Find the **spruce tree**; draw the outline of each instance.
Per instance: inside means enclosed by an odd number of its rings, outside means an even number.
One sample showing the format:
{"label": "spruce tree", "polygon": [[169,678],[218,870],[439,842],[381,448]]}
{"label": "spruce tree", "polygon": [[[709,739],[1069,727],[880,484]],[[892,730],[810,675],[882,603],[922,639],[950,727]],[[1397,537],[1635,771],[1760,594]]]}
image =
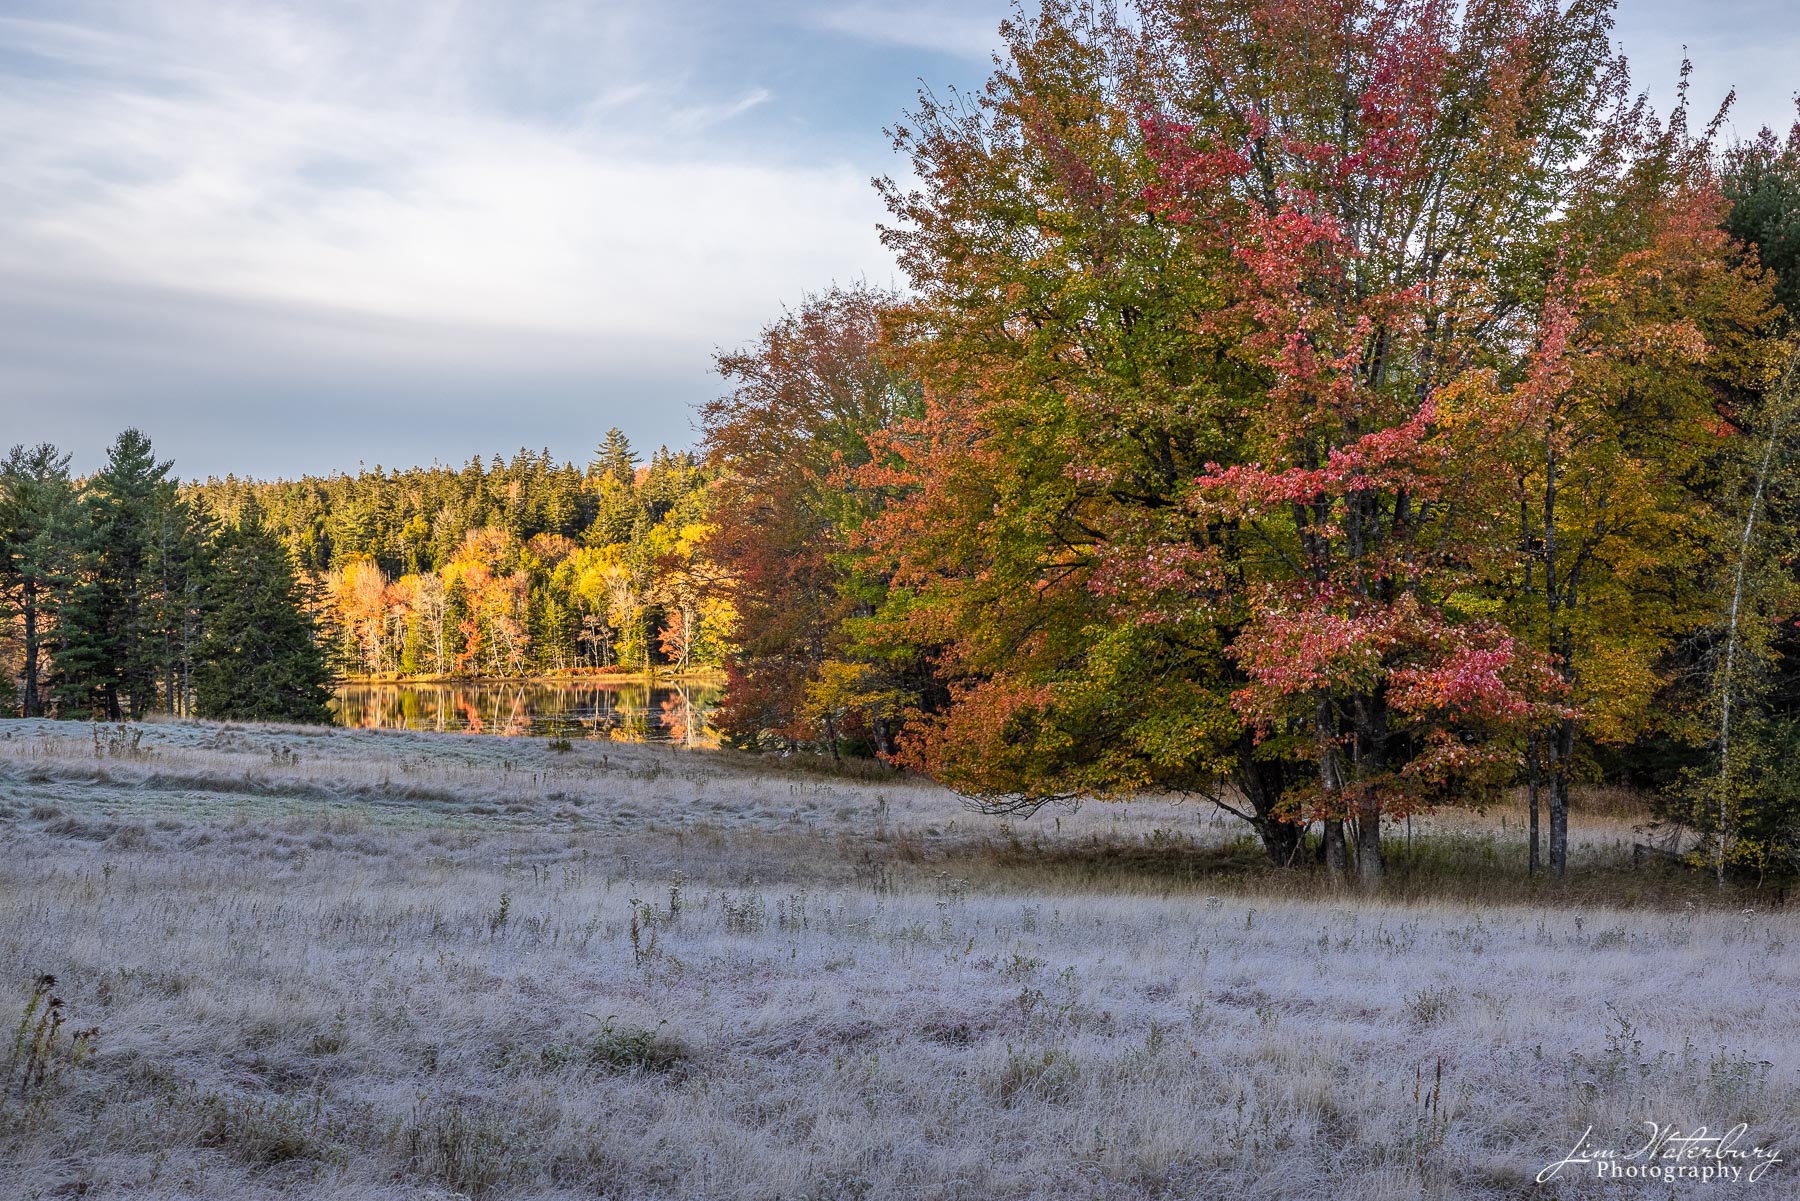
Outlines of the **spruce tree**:
{"label": "spruce tree", "polygon": [[615,476],[609,475],[603,477],[599,486],[596,516],[586,535],[586,542],[592,547],[602,547],[624,542],[631,538],[641,510],[639,499],[630,484],[621,484]]}
{"label": "spruce tree", "polygon": [[686,487],[686,466],[680,457],[670,453],[666,446],[658,449],[653,455],[643,486],[640,490],[642,505],[652,522],[660,522],[680,499]]}
{"label": "spruce tree", "polygon": [[54,662],[61,677],[57,692],[72,715],[86,709],[107,720],[142,717],[155,705],[162,646],[156,635],[157,603],[153,545],[161,530],[160,509],[175,502],[174,483],[167,477],[173,463],[156,461],[150,440],[136,429],[127,429],[113,442],[106,465],[82,487],[75,538],[77,579],[60,611],[60,643]]}
{"label": "spruce tree", "polygon": [[21,696],[19,710],[26,717],[42,715],[42,653],[58,593],[68,582],[67,571],[74,495],[68,469],[70,456],[45,442],[34,447],[14,446],[0,469],[0,596],[18,613],[22,627]]}
{"label": "spruce tree", "polygon": [[326,723],[332,720],[328,706],[330,676],[303,599],[291,557],[281,542],[264,528],[260,510],[253,501],[246,505],[236,524],[227,527],[215,542],[205,592],[205,620],[194,670],[195,703],[200,715],[208,718]]}
{"label": "spruce tree", "polygon": [[459,675],[468,674],[466,665],[473,662],[469,640],[470,608],[468,589],[461,578],[457,577],[450,582],[445,591],[444,623],[448,674]]}
{"label": "spruce tree", "polygon": [[213,537],[212,522],[198,506],[172,492],[162,497],[153,514],[146,566],[151,612],[149,624],[150,653],[156,658],[165,710],[178,716],[191,714],[193,694],[192,677],[197,646],[203,630],[204,594],[209,577],[208,557]]}
{"label": "spruce tree", "polygon": [[1726,230],[1741,243],[1756,250],[1759,263],[1776,274],[1776,296],[1786,308],[1790,322],[1800,313],[1800,120],[1796,122],[1784,140],[1765,128],[1758,136],[1727,151],[1720,176],[1720,187],[1731,204],[1725,223]]}
{"label": "spruce tree", "polygon": [[632,450],[628,439],[620,428],[614,427],[606,432],[604,439],[597,451],[595,466],[599,473],[616,480],[628,489],[635,485],[637,456]]}

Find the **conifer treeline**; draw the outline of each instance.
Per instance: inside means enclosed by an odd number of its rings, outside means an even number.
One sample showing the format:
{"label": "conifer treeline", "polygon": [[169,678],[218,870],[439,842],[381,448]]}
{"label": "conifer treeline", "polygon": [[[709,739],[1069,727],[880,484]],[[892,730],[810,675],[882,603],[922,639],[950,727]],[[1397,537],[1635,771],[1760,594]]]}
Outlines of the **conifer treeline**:
{"label": "conifer treeline", "polygon": [[289,555],[265,530],[254,504],[224,524],[180,492],[167,461],[157,461],[149,438],[128,429],[111,445],[105,466],[84,481],[70,478],[70,456],[51,445],[15,446],[0,467],[0,648],[14,686],[0,696],[0,706],[14,713],[123,720],[160,712],[211,717],[327,721],[327,672]]}
{"label": "conifer treeline", "polygon": [[696,550],[706,531],[709,475],[689,453],[658,449],[644,465],[623,432],[614,427],[585,467],[556,461],[548,452],[519,451],[510,461],[472,459],[461,469],[441,466],[389,469],[272,482],[213,478],[186,491],[210,512],[230,518],[254,501],[272,533],[288,547],[309,584],[334,669],[351,676],[417,675],[512,676],[585,670],[686,670],[714,666],[721,660],[730,613],[724,602],[705,596],[706,573]]}

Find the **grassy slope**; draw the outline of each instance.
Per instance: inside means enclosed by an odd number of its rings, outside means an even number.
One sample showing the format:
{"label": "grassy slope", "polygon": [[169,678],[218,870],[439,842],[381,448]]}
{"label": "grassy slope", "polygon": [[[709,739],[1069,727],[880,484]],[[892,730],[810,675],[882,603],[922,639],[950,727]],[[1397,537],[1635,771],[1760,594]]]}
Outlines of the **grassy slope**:
{"label": "grassy slope", "polygon": [[[1515,861],[1516,814],[1429,822],[1397,874],[1399,900],[1328,896],[1256,869],[1230,825],[1195,807],[1139,802],[1003,825],[916,783],[844,780],[647,747],[582,743],[565,755],[532,741],[168,724],[121,736],[52,723],[0,722],[0,1021],[22,1010],[34,972],[54,972],[73,1027],[99,1026],[92,1056],[53,1059],[43,1085],[11,1083],[0,1113],[0,1196],[243,1197],[1193,1197],[1365,1198],[1667,1195],[1616,1185],[1546,1194],[1528,1182],[1591,1124],[1598,1140],[1651,1117],[1688,1125],[1748,1122],[1771,1143],[1800,1128],[1794,918],[1722,906],[1687,879],[1626,870],[1629,822],[1588,820],[1576,855],[1591,892],[1543,897],[1502,868],[1471,878],[1471,865]],[[1450,881],[1462,900],[1407,902]],[[1783,1165],[1761,1195],[1788,1195]]]}

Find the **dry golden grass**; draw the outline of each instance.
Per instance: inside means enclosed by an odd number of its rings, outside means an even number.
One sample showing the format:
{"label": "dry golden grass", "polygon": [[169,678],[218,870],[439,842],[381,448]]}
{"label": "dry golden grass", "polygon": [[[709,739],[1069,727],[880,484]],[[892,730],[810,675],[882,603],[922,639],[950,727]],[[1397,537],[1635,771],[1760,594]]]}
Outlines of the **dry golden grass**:
{"label": "dry golden grass", "polygon": [[[849,779],[718,755],[586,742],[560,753],[543,741],[174,724],[132,730],[0,722],[0,814],[9,847],[0,879],[0,1015],[24,1013],[37,974],[55,974],[66,1022],[14,1051],[0,1112],[0,1197],[1062,1198],[1667,1196],[1622,1185],[1530,1183],[1591,1124],[1599,1140],[1651,1119],[1688,1125],[1750,1123],[1752,1141],[1779,1145],[1800,1123],[1796,924],[1785,912],[1743,912],[1685,876],[1629,871],[1629,813],[1579,828],[1576,887],[1553,894],[1519,879],[1516,820],[1445,814],[1396,839],[1393,896],[1339,896],[1259,867],[1229,821],[1198,807],[1151,801],[1006,822],[972,814],[939,790],[901,779]],[[1792,1195],[1786,1164],[1761,1183],[1719,1195]],[[1460,899],[1426,898],[1460,880]]]}

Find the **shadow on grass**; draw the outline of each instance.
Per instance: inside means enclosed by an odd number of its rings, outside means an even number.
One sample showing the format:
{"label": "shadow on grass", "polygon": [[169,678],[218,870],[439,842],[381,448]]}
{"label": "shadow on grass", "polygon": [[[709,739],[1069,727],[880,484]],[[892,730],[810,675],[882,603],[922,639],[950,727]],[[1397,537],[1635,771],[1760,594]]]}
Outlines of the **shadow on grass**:
{"label": "shadow on grass", "polygon": [[815,779],[849,780],[879,783],[918,782],[919,778],[878,759],[850,755],[834,761],[829,755],[803,749],[791,751],[766,750],[751,751],[725,745],[708,751],[719,761],[752,774],[775,775],[792,775]]}
{"label": "shadow on grass", "polygon": [[[1692,906],[1712,908],[1779,908],[1786,903],[1786,890],[1728,882],[1722,890],[1707,873],[1668,861],[1634,862],[1628,849],[1589,852],[1559,881],[1526,873],[1522,848],[1488,834],[1435,834],[1407,842],[1396,838],[1383,843],[1386,877],[1373,895],[1405,903],[1455,902],[1527,905],[1670,909]],[[965,874],[977,872],[997,883],[1029,887],[1209,892],[1300,899],[1325,899],[1363,892],[1352,874],[1345,883],[1334,882],[1310,853],[1292,868],[1273,865],[1253,838],[1243,838],[1218,846],[1160,833],[1136,841],[1092,839],[1082,843],[985,843],[951,852],[950,861],[965,861]]]}

